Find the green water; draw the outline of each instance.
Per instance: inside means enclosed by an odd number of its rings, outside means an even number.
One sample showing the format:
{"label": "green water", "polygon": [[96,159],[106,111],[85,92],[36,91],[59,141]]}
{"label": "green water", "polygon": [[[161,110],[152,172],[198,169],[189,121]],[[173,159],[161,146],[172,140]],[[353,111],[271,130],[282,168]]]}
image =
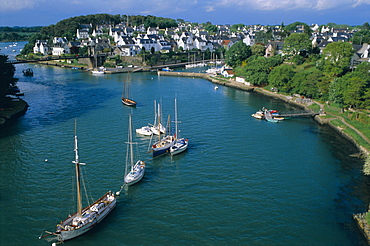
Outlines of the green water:
{"label": "green water", "polygon": [[[96,199],[109,190],[117,191],[122,183],[126,153],[128,114],[132,112],[134,129],[154,122],[154,100],[162,103],[164,119],[169,114],[174,117],[174,98],[177,97],[180,134],[190,140],[189,150],[175,157],[165,156],[154,159],[147,152],[150,138],[134,135],[138,144],[136,152],[148,165],[143,181],[131,187],[118,198],[117,206],[104,221],[85,235],[64,243],[68,245],[367,245],[351,217],[353,213],[366,211],[369,199],[368,179],[361,174],[361,161],[348,155],[358,152],[355,147],[327,127],[320,126],[310,118],[293,118],[276,124],[254,119],[251,114],[263,107],[281,110],[293,110],[290,105],[250,92],[245,92],[221,86],[216,91],[213,84],[202,79],[167,77],[159,77],[154,73],[143,73],[94,76],[83,71],[43,66],[17,65],[19,84],[30,107],[27,113],[12,126],[0,131],[0,245],[51,245],[37,237],[45,230],[52,231],[55,225],[73,211],[74,205],[72,191],[74,118],[78,121],[77,129],[79,144],[80,160],[87,163],[85,170],[89,192]],[[120,101],[124,79],[130,84],[131,95],[138,103],[136,108],[125,107]],[[33,69],[35,77],[23,77],[21,70],[29,67]]]}

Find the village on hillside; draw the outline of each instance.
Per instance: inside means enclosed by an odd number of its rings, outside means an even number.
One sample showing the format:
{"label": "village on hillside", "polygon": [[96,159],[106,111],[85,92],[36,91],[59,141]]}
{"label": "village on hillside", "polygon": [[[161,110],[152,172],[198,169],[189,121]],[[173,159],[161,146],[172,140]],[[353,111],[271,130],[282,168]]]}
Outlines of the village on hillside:
{"label": "village on hillside", "polygon": [[[267,27],[262,25],[252,25],[239,28],[236,32],[231,30],[230,25],[217,25],[217,31],[214,35],[207,32],[201,24],[195,25],[180,23],[177,28],[170,28],[162,29],[150,27],[146,28],[142,25],[138,26],[131,26],[125,23],[121,23],[115,26],[107,25],[100,25],[93,28],[93,24],[82,24],[76,31],[76,40],[68,40],[64,37],[54,37],[52,44],[46,40],[37,40],[33,48],[33,53],[37,54],[58,56],[66,54],[78,54],[80,49],[84,47],[94,47],[94,52],[98,53],[108,53],[113,56],[128,57],[136,56],[143,51],[154,53],[166,53],[177,50],[188,51],[196,49],[202,52],[208,51],[213,52],[222,47],[227,49],[239,41],[243,41],[246,45],[251,46],[259,42],[256,38],[256,34],[268,31]],[[355,31],[352,31],[347,28],[331,28],[324,26],[320,27],[316,24],[310,26],[312,46],[320,49],[320,53],[329,43],[336,42],[349,42]],[[265,47],[265,58],[282,53],[283,39],[280,35],[282,32],[281,26],[274,26],[272,33],[273,40],[267,40],[263,43]],[[356,51],[352,60],[354,65],[365,61],[370,61],[369,53],[370,45],[366,43],[359,45],[352,44]],[[298,24],[292,32],[299,33],[303,33],[305,26]]]}

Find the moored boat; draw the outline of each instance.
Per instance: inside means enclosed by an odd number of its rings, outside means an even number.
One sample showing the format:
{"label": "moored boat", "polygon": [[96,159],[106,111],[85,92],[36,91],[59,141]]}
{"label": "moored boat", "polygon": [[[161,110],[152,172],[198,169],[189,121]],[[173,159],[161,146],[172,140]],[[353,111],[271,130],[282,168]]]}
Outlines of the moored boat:
{"label": "moored boat", "polygon": [[254,118],[259,119],[264,119],[264,112],[262,111],[258,111],[253,114],[252,115]]}
{"label": "moored boat", "polygon": [[132,142],[132,123],[131,116],[130,114],[129,121],[129,122],[128,143],[127,141],[128,146],[125,172],[124,183],[128,185],[132,185],[138,182],[143,178],[145,171],[145,162],[140,160],[139,160],[134,164],[133,144],[136,144]]}
{"label": "moored boat", "polygon": [[79,161],[78,148],[78,144],[76,132],[76,125],[75,128],[75,135],[74,139],[75,145],[74,149],[75,155],[75,160],[72,162],[75,164],[77,191],[77,212],[69,216],[64,220],[58,224],[57,224],[55,232],[46,232],[47,234],[39,237],[40,239],[52,235],[56,236],[56,240],[61,242],[72,239],[79,236],[88,231],[95,225],[101,221],[112,211],[116,204],[116,198],[114,194],[110,191],[106,193],[96,201],[82,209],[82,195],[81,188],[82,180],[80,168],[80,165],[84,165],[86,164]]}
{"label": "moored boat", "polygon": [[177,105],[177,101],[175,97],[175,138],[176,138],[173,145],[170,148],[170,154],[173,155],[179,154],[187,150],[189,141],[188,140],[188,139],[183,138],[179,138],[178,122]]}
{"label": "moored boat", "polygon": [[22,70],[23,75],[26,76],[33,76],[33,72],[32,69],[29,68],[27,69]]}

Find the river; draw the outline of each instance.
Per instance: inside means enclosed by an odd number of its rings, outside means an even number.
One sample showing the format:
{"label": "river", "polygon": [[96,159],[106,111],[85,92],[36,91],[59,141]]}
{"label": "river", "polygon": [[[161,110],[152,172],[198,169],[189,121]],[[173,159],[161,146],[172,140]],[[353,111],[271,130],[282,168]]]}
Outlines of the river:
{"label": "river", "polygon": [[[80,70],[30,64],[17,64],[16,71],[19,86],[30,108],[14,125],[0,131],[0,245],[51,245],[47,241],[37,239],[44,230],[50,231],[73,210],[74,203],[72,193],[74,120],[77,120],[80,160],[87,164],[84,168],[90,194],[96,199],[109,190],[117,191],[122,183],[126,154],[128,115],[132,113],[134,129],[154,122],[154,99],[162,104],[163,119],[174,115],[174,98],[177,97],[179,127],[182,136],[188,138],[190,143],[187,151],[175,157],[164,156],[154,159],[147,153],[149,138],[135,135],[136,152],[147,164],[146,174],[142,181],[120,195],[116,208],[100,224],[85,234],[64,244],[69,245],[367,245],[352,218],[352,213],[366,212],[369,201],[369,179],[362,174],[362,161],[349,156],[358,152],[354,146],[328,127],[319,125],[311,118],[294,118],[277,123],[254,119],[251,114],[263,107],[285,111],[295,109],[286,103],[251,92],[245,92],[222,86],[216,91],[212,82],[194,78],[158,77],[156,73],[115,74],[95,76]],[[138,102],[137,108],[129,108],[120,102],[124,80],[129,84],[131,96]],[[33,68],[34,77],[24,77],[21,71],[26,68]]]}

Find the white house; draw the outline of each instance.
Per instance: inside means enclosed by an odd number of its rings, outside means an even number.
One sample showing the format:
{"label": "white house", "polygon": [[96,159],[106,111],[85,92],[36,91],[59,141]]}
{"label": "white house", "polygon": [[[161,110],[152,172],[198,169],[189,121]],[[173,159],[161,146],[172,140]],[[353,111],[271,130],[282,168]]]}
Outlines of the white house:
{"label": "white house", "polygon": [[70,46],[69,48],[68,44],[64,43],[59,43],[55,44],[52,48],[52,55],[60,56],[61,55],[66,54],[70,54]]}
{"label": "white house", "polygon": [[89,37],[89,29],[77,29],[76,34],[77,39],[85,39]]}
{"label": "white house", "polygon": [[53,40],[53,44],[60,43],[68,43],[68,41],[66,37],[62,38],[63,37],[54,37]]}
{"label": "white house", "polygon": [[154,51],[155,52],[160,51],[161,48],[157,41],[156,41],[149,39],[137,39],[135,44],[141,48],[139,49],[145,49],[145,51],[149,51],[149,53],[152,49],[153,47]]}
{"label": "white house", "polygon": [[114,51],[115,54],[121,56],[135,56],[140,53],[141,50],[139,46],[133,45],[135,46],[127,45],[122,45],[124,46],[116,47],[116,49]]}
{"label": "white house", "polygon": [[33,48],[33,53],[42,53],[43,55],[47,55],[49,51],[49,47],[47,43],[47,41],[39,40],[37,40],[34,47]]}

